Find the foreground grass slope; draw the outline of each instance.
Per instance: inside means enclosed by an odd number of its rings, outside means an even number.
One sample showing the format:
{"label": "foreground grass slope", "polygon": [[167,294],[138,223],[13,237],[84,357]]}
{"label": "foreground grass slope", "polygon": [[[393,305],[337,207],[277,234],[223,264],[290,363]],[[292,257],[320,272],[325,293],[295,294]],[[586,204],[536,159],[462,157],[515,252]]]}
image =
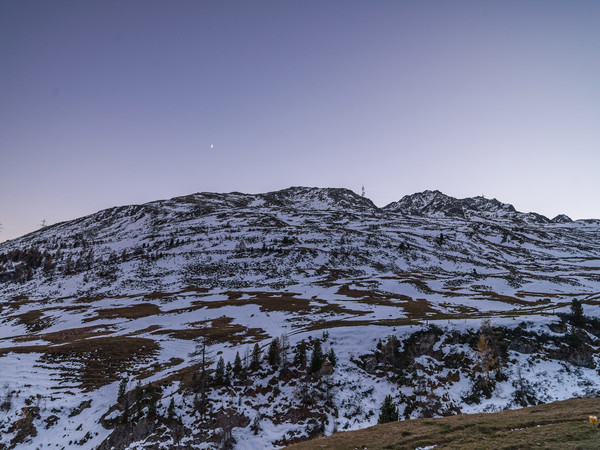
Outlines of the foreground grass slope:
{"label": "foreground grass slope", "polygon": [[588,422],[588,415],[600,415],[600,398],[578,398],[515,410],[510,410],[493,413],[467,414],[431,419],[415,419],[383,424],[355,431],[341,432],[328,437],[312,440],[289,446],[289,450],[330,449],[413,449],[421,447],[436,446],[435,448],[488,449],[544,448],[561,449],[600,449],[600,431]]}

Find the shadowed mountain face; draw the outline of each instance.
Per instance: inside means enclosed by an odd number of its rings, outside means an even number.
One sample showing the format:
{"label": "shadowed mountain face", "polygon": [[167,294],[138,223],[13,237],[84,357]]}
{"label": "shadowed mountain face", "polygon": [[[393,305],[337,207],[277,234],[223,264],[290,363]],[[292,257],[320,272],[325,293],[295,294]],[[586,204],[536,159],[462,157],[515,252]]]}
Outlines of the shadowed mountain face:
{"label": "shadowed mountain face", "polygon": [[[575,324],[560,322],[558,313],[568,313],[572,299],[580,299],[584,313],[594,315],[600,294],[600,221],[572,221],[560,215],[551,222],[533,213],[519,213],[510,205],[480,197],[458,200],[433,190],[415,194],[382,208],[347,189],[293,188],[263,194],[201,193],[139,205],[117,207],[48,227],[0,245],[0,387],[0,447],[25,443],[33,448],[72,441],[93,448],[120,448],[180,440],[192,448],[222,448],[227,427],[240,448],[273,448],[320,433],[325,422],[327,432],[373,425],[384,398],[392,392],[404,418],[510,408],[529,402],[558,400],[600,390],[595,364],[600,351],[600,328],[595,318],[579,317]],[[198,345],[208,346],[210,382],[206,393],[199,390]],[[323,353],[336,354],[317,370],[309,367],[318,342]],[[284,332],[288,355],[279,358],[267,349]],[[482,335],[497,354],[483,358],[479,340]],[[221,355],[229,381],[213,378]],[[129,395],[118,397],[119,383],[128,377]],[[257,343],[260,368],[248,363]],[[523,394],[523,372],[532,386]],[[176,409],[168,419],[171,399]],[[202,401],[210,405],[201,415]],[[502,368],[490,364],[497,358]]]}

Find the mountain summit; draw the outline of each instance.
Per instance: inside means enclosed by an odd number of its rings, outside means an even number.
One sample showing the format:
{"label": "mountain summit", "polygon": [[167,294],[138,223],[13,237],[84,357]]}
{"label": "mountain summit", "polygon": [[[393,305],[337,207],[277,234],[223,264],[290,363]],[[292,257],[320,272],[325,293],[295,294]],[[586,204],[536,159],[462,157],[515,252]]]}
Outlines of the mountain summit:
{"label": "mountain summit", "polygon": [[[432,217],[454,217],[466,219],[477,218],[498,219],[502,218],[537,223],[548,223],[552,222],[546,217],[536,213],[522,213],[517,211],[513,205],[501,202],[496,199],[490,199],[480,196],[458,199],[447,195],[437,190],[428,190],[405,196],[400,200],[386,205],[382,210],[400,213],[406,215]],[[561,215],[555,223],[564,223],[570,221],[567,216]]]}

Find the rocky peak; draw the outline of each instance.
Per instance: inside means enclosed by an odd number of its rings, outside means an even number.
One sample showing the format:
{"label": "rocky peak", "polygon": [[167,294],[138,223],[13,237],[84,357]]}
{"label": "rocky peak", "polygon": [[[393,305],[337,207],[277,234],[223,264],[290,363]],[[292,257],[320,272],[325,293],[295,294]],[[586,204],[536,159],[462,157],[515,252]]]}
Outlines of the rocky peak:
{"label": "rocky peak", "polygon": [[402,213],[408,215],[451,217],[458,217],[465,218],[480,215],[477,213],[484,213],[485,215],[499,213],[503,215],[507,213],[514,213],[515,209],[512,205],[503,203],[495,199],[487,199],[481,196],[462,199],[458,199],[444,194],[437,190],[433,191],[428,190],[405,196],[399,202],[394,202],[384,207],[384,210]]}
{"label": "rocky peak", "polygon": [[369,198],[363,197],[348,189],[342,188],[293,187],[290,188],[258,195],[264,202],[265,206],[270,206],[289,207],[298,209],[325,210],[337,209],[350,210],[373,211],[378,209]]}
{"label": "rocky peak", "polygon": [[560,214],[556,216],[549,222],[554,223],[569,223],[573,222],[571,218],[568,216],[564,214]]}

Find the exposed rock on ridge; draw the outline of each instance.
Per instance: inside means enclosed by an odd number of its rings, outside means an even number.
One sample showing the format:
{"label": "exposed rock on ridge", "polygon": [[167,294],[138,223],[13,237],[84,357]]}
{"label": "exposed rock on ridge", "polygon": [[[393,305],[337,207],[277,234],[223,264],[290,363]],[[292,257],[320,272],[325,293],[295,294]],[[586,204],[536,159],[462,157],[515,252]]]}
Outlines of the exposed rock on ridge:
{"label": "exposed rock on ridge", "polygon": [[500,219],[507,219],[532,223],[566,223],[571,221],[566,215],[560,215],[551,221],[545,216],[535,213],[524,213],[516,211],[513,205],[501,202],[496,199],[488,199],[482,196],[459,199],[446,195],[437,190],[428,190],[405,196],[400,200],[386,205],[382,210],[414,216],[441,217],[449,217],[469,219],[473,218]]}

